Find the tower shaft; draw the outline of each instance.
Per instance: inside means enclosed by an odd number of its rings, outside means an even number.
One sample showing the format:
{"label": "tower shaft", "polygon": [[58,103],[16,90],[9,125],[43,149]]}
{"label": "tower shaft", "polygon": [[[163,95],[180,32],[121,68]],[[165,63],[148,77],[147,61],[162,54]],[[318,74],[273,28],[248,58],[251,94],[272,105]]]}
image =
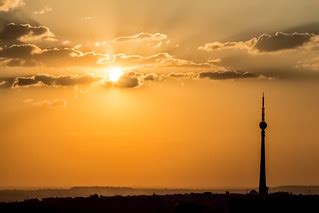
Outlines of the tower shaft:
{"label": "tower shaft", "polygon": [[264,195],[268,194],[268,188],[266,182],[266,168],[265,151],[265,130],[261,130],[261,153],[260,166],[260,170],[259,187],[259,193],[260,195]]}

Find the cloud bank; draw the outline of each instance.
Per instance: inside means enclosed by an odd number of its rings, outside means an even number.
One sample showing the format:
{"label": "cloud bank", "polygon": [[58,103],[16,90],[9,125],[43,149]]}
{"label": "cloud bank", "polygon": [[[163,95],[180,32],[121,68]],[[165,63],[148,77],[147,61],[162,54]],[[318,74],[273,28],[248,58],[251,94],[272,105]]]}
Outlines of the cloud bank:
{"label": "cloud bank", "polygon": [[[41,25],[21,24],[10,23],[4,26],[0,34],[0,66],[5,66],[9,68],[38,67],[71,69],[88,68],[105,68],[111,66],[119,66],[127,68],[153,72],[157,69],[161,71],[170,70],[164,75],[148,74],[144,79],[137,75],[125,75],[113,86],[129,88],[139,87],[143,82],[172,78],[187,78],[191,79],[198,78],[215,79],[213,80],[258,78],[262,76],[267,78],[286,79],[318,78],[315,70],[319,71],[318,55],[319,45],[319,36],[311,33],[288,33],[278,32],[274,34],[263,34],[245,41],[210,42],[199,46],[197,52],[193,52],[191,57],[184,59],[165,51],[161,52],[157,49],[149,54],[101,53],[89,50],[78,45],[74,47],[70,47],[71,42],[64,44],[60,42],[49,28]],[[140,33],[132,36],[125,36],[116,38],[112,42],[118,43],[148,41],[136,45],[143,45],[152,41],[158,43],[167,39],[167,35],[160,33]],[[27,82],[33,85],[60,85],[59,80],[55,78],[55,84],[48,80],[37,80],[44,76],[39,75],[31,79],[17,79],[15,86],[30,86],[22,83]],[[8,84],[1,82],[1,88]],[[193,77],[201,71],[203,71],[195,77]],[[175,67],[176,71],[172,72]]]}
{"label": "cloud bank", "polygon": [[157,74],[158,73],[144,73],[132,71],[123,74],[117,82],[112,82],[107,80],[107,78],[93,75],[94,74],[70,75],[57,75],[41,74],[30,76],[10,77],[4,78],[0,78],[0,88],[28,88],[32,87],[36,88],[49,87],[68,87],[85,85],[89,85],[97,83],[100,85],[103,85],[108,88],[112,87],[123,88],[137,88],[143,86],[145,82],[150,81],[157,82],[167,80],[174,80],[178,79],[191,80],[207,79],[214,80],[226,80],[247,79],[263,77],[254,73],[235,71],[221,71],[191,72],[178,73],[174,72]]}

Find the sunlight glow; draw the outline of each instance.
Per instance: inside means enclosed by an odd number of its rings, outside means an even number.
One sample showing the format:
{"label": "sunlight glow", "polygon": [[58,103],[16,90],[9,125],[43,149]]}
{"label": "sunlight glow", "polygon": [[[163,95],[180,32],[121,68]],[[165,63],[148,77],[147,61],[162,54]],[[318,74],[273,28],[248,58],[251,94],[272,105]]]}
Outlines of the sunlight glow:
{"label": "sunlight glow", "polygon": [[118,67],[114,67],[116,68],[110,68],[108,72],[108,76],[110,81],[112,82],[116,82],[120,79],[123,74],[123,72],[122,68]]}

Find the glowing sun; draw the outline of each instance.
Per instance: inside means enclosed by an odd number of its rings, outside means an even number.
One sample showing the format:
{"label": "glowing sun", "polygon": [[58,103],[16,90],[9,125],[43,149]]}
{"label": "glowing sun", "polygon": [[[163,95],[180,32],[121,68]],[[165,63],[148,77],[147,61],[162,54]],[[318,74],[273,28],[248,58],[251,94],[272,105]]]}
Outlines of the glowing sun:
{"label": "glowing sun", "polygon": [[108,72],[108,77],[111,82],[116,82],[120,79],[123,74],[123,72],[122,68],[118,67],[114,67],[116,68],[110,68]]}

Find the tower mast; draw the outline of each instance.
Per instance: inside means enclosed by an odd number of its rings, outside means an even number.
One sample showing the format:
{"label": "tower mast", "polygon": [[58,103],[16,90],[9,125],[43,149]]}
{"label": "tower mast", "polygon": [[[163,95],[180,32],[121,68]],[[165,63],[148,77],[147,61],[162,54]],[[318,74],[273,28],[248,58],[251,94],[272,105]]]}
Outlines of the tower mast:
{"label": "tower mast", "polygon": [[261,151],[260,168],[259,187],[259,194],[262,195],[267,195],[268,193],[268,188],[266,182],[266,171],[265,152],[265,129],[267,128],[267,124],[265,120],[265,98],[263,93],[262,102],[262,120],[259,125],[261,130]]}

